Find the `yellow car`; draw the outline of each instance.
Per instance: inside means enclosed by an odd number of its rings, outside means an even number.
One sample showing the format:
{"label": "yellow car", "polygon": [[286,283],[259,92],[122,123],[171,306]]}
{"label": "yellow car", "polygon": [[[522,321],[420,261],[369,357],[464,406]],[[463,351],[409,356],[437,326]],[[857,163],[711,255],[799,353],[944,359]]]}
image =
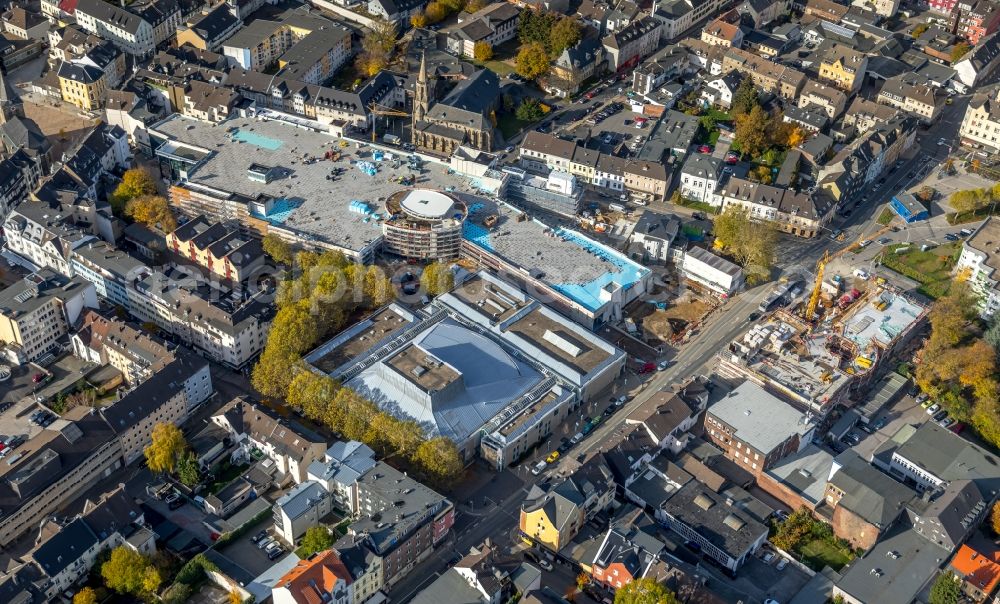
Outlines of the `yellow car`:
{"label": "yellow car", "polygon": [[561,454],[557,451],[552,451],[548,456],[545,461],[550,464],[553,463],[559,459],[560,455]]}

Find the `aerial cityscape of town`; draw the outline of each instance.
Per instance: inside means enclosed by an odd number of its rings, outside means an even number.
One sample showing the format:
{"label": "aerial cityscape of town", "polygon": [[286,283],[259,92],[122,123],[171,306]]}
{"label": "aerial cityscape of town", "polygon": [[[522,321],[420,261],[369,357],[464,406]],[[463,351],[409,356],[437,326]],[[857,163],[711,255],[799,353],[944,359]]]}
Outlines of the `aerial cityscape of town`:
{"label": "aerial cityscape of town", "polygon": [[0,604],[1000,604],[1000,0],[0,0]]}

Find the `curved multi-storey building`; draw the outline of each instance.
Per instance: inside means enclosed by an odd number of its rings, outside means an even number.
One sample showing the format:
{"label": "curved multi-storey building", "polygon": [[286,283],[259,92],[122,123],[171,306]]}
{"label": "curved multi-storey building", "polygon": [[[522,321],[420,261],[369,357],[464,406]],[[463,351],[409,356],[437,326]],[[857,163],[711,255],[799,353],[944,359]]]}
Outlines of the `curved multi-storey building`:
{"label": "curved multi-storey building", "polygon": [[382,222],[384,250],[408,258],[423,260],[453,260],[459,257],[462,239],[463,224],[467,215],[467,208],[464,202],[447,193],[425,189],[412,189],[400,191],[390,196],[385,203],[387,219]]}

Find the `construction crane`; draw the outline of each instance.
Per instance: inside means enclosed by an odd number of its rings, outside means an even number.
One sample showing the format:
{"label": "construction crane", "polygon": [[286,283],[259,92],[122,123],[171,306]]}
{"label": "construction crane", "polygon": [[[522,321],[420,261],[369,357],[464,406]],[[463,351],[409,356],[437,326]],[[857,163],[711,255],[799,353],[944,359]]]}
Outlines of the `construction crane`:
{"label": "construction crane", "polygon": [[817,270],[815,282],[804,317],[808,322],[813,319],[818,303],[821,292],[824,272],[826,264],[831,260],[830,255],[828,249],[817,263]]}
{"label": "construction crane", "polygon": [[[368,108],[372,115],[374,116],[395,117],[409,117],[411,114],[402,111],[386,107],[375,102],[372,102]],[[372,143],[375,143],[376,138],[375,120],[373,116],[371,131],[372,135]]]}
{"label": "construction crane", "polygon": [[843,255],[849,251],[853,251],[861,247],[861,242],[868,238],[875,239],[892,229],[892,225],[886,225],[874,233],[867,235],[861,235],[857,241],[831,254],[828,250],[824,251],[823,257],[817,263],[817,272],[814,287],[808,305],[805,310],[804,318],[808,321],[812,320],[818,305],[819,299],[821,292],[825,266],[831,261]]}

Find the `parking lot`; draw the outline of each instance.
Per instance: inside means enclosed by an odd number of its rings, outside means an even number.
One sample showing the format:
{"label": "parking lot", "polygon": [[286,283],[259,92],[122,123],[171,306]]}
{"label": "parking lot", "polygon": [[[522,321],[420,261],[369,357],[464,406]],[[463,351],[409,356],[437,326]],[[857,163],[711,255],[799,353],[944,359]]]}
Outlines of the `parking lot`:
{"label": "parking lot", "polygon": [[270,518],[266,518],[246,532],[243,536],[222,548],[221,553],[244,569],[252,576],[258,576],[275,564],[276,560],[269,560],[267,554],[255,544],[252,540],[259,531],[265,528],[269,529],[273,526],[273,522]]}
{"label": "parking lot", "polygon": [[[628,104],[617,100],[617,106],[610,103],[597,106],[584,104],[583,107],[601,107],[595,111],[590,111],[586,119],[580,120],[570,125],[563,131],[579,140],[584,141],[585,146],[603,153],[627,157],[634,155],[651,130],[651,122],[647,121],[643,127],[636,127],[636,119],[643,120],[648,119],[631,111]],[[595,122],[600,112],[612,106],[621,108],[597,123],[587,123],[587,119],[593,118]]]}
{"label": "parking lot", "polygon": [[31,420],[31,416],[40,410],[48,410],[36,401],[50,398],[68,389],[79,380],[91,365],[87,364],[73,356],[67,356],[45,368],[32,364],[12,366],[3,364],[10,369],[10,376],[0,383],[0,438],[11,436],[21,436],[26,440],[40,432],[44,428]]}

